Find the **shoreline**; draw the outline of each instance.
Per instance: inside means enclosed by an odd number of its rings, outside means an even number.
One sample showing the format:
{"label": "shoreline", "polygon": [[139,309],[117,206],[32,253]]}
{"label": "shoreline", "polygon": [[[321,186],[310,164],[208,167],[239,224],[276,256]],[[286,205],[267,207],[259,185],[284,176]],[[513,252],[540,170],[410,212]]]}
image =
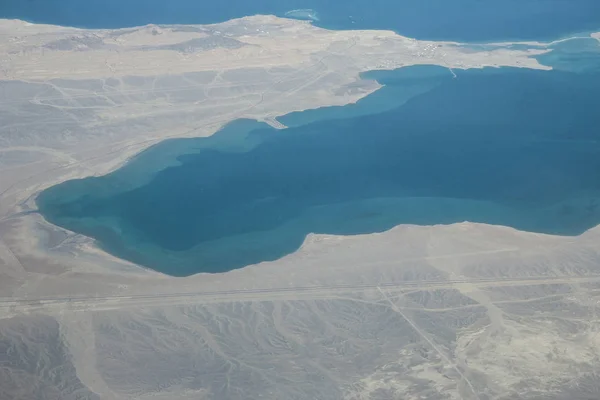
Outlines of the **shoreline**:
{"label": "shoreline", "polygon": [[[238,29],[237,25],[250,27],[254,24],[268,22],[275,29],[282,29],[285,37],[274,41],[263,33],[241,37],[247,45],[240,48],[259,46],[279,48],[287,35],[315,35],[315,47],[305,46],[306,55],[319,57],[309,64],[296,58],[291,58],[291,72],[282,80],[266,85],[259,102],[249,102],[244,110],[222,115],[201,124],[186,124],[158,129],[148,139],[148,132],[144,131],[144,139],[140,140],[140,134],[113,144],[102,144],[103,153],[83,143],[57,151],[68,155],[73,162],[64,162],[51,158],[46,161],[56,165],[55,169],[40,166],[44,170],[6,184],[0,180],[1,198],[0,209],[3,215],[0,226],[20,217],[14,215],[30,208],[35,195],[44,189],[67,180],[107,174],[121,167],[149,147],[166,139],[209,136],[231,121],[241,118],[255,119],[259,121],[296,112],[331,106],[340,106],[355,103],[383,87],[375,81],[363,80],[359,74],[371,71],[396,69],[412,65],[429,64],[444,66],[450,69],[463,69],[508,66],[521,68],[552,69],[540,64],[532,57],[552,50],[548,49],[520,50],[499,49],[488,51],[462,53],[459,43],[422,41],[403,37],[389,31],[331,31],[313,26],[308,22],[268,16],[246,17],[217,24],[192,26],[196,28],[218,27],[226,34],[228,29]],[[332,94],[315,96],[312,85],[306,85],[306,76],[319,82],[328,82],[331,91],[337,91],[349,85],[358,85],[358,90],[342,96]],[[42,34],[65,35],[51,25],[43,25],[40,34],[34,33],[37,25],[28,25],[24,32],[19,33],[25,42],[33,40],[39,47]],[[279,96],[265,97],[277,85],[286,83],[285,79],[299,82]],[[125,33],[137,35],[152,37],[146,26],[138,29],[127,28]],[[23,237],[24,232],[1,229],[2,238]],[[86,52],[103,51],[90,48],[79,52],[59,50],[62,56],[74,57]],[[121,67],[123,77],[137,69],[114,66],[108,70],[114,77]],[[360,48],[378,49],[373,45],[382,48],[366,61]],[[68,35],[79,34],[86,36],[93,31],[67,27]],[[342,81],[327,81],[329,71],[345,74]],[[154,73],[159,74],[164,70],[169,71],[169,63],[162,67],[159,61]],[[172,26],[160,26],[163,35],[171,33]],[[107,80],[93,73],[87,79],[99,79],[106,84]],[[212,56],[215,51],[198,49],[197,58],[205,51]],[[185,53],[173,53],[177,57],[191,57]],[[48,228],[56,229],[53,225],[38,220]],[[52,61],[52,51],[45,51],[46,56]],[[104,35],[114,30],[94,31]],[[32,165],[12,167],[25,170]],[[394,55],[389,51],[397,48],[399,52]],[[104,256],[111,257],[99,249],[95,249]],[[454,61],[448,59],[448,53],[455,57]],[[189,40],[184,34],[179,40]],[[54,76],[61,70],[54,68]],[[44,82],[35,77],[32,81]],[[200,70],[206,70],[200,62]],[[4,21],[0,21],[0,31]],[[344,43],[341,47],[335,43]],[[107,92],[106,96],[115,96]]]}
{"label": "shoreline", "polygon": [[[299,112],[334,106],[342,106],[355,103],[379,90],[382,86],[375,81],[363,81],[374,83],[373,87],[369,88],[359,95],[355,95],[348,99],[332,99],[314,104],[306,104],[300,107],[277,111],[269,111],[265,114],[238,112],[233,116],[221,116],[210,122],[199,126],[184,128],[170,127],[168,131],[162,130],[155,131],[150,139],[125,141],[121,143],[120,148],[130,148],[134,146],[135,150],[129,151],[107,162],[110,166],[96,171],[97,166],[93,165],[87,168],[94,168],[94,172],[86,174],[65,174],[52,180],[49,185],[46,181],[43,187],[48,187],[69,179],[81,178],[107,174],[121,167],[131,158],[160,141],[172,138],[203,137],[212,135],[225,125],[237,119],[244,118],[255,119],[259,121],[271,118],[276,118]],[[552,69],[538,63],[533,57],[551,51],[550,49],[544,50],[537,49],[529,52],[523,51],[507,51],[521,57],[525,54],[531,65],[507,63],[503,65],[492,63],[473,66],[461,65],[448,67],[450,71],[454,69],[484,68],[489,67],[511,66],[521,68]],[[359,71],[353,72],[352,81],[357,82],[363,82],[362,78],[358,74],[379,71],[388,71],[413,65],[420,65],[417,63],[400,63],[395,69],[393,65],[386,66],[380,65],[369,68],[363,68]],[[243,17],[220,24],[212,24],[208,26],[227,24],[244,21],[257,17],[261,20],[264,16],[267,20],[284,20],[293,25],[298,24],[312,26],[308,21],[289,19],[284,19],[274,16],[257,15],[252,17]],[[392,35],[402,40],[407,40],[411,43],[421,42],[415,39],[401,37],[392,32]],[[392,31],[360,31],[376,35],[380,32],[385,32],[387,37]],[[85,32],[89,30],[66,27],[74,32]],[[41,25],[41,27],[52,29],[58,27],[53,25]],[[461,44],[453,42],[440,42],[449,44],[453,47]],[[0,189],[4,189],[0,194],[1,196],[6,190],[1,181]],[[0,29],[4,21],[22,21],[20,20],[0,20]],[[76,164],[62,166],[64,168],[74,168]],[[28,27],[39,27],[39,25],[27,23]],[[99,157],[108,156],[114,151],[110,151]],[[433,63],[432,65],[446,66],[446,62],[439,64]],[[254,109],[256,105],[251,105],[246,111]],[[497,45],[501,46],[520,43],[507,43]],[[119,30],[135,30],[136,28],[124,28]],[[83,164],[89,160],[81,160],[77,164]],[[146,25],[137,28],[146,28],[155,25]],[[320,28],[314,28],[320,31],[328,31]],[[172,129],[180,131],[172,134]],[[10,146],[3,151],[11,151]],[[111,145],[105,145],[101,147],[111,147]],[[197,25],[202,28],[207,25]],[[428,41],[423,41],[427,47]],[[334,33],[343,31],[329,31]],[[36,189],[37,193],[43,189]],[[481,53],[490,53],[486,50]],[[425,61],[424,66],[430,63]],[[10,186],[14,186],[17,182]]]}
{"label": "shoreline", "polygon": [[[569,66],[597,66],[595,43],[557,44],[559,51],[540,61],[534,57],[551,49],[525,45],[498,47],[410,39],[385,31],[329,31],[291,20],[250,18],[212,26],[148,26],[125,31],[69,30],[31,26],[12,30],[0,20],[0,84],[0,342],[7,349],[0,397],[118,399],[279,398],[451,398],[582,398],[597,393],[600,286],[600,224],[574,237],[528,232],[493,223],[517,221],[519,229],[533,227],[546,232],[594,225],[600,218],[599,136],[588,128],[597,124],[600,87],[597,73],[570,73]],[[48,192],[60,199],[88,194],[73,210],[56,214],[92,225],[94,217],[137,216],[130,225],[175,251],[201,240],[188,276],[176,277],[111,256],[93,239],[50,224],[36,210],[37,193],[66,180],[91,177],[80,190]],[[222,250],[247,263],[249,254],[238,250],[284,242],[291,236],[301,247],[279,258],[217,273],[198,272],[193,267],[231,262]],[[156,185],[103,203],[93,193],[110,194],[179,162],[191,165],[187,170],[164,172]],[[175,157],[200,151],[207,146],[223,152],[201,159]],[[267,233],[246,242],[229,239],[256,227]],[[77,0],[73,0],[73,16],[91,16]],[[253,154],[240,154],[280,134]],[[393,105],[397,110],[381,116],[372,115]],[[235,136],[213,135],[224,126]],[[317,121],[327,121],[299,131],[293,129]],[[253,126],[270,130],[249,134]],[[129,234],[128,218],[120,234]],[[310,211],[295,219],[297,209]]]}
{"label": "shoreline", "polygon": [[[144,234],[136,234],[136,227],[144,231],[137,225],[130,225],[126,222],[120,223],[112,218],[111,214],[106,215],[107,219],[92,217],[88,220],[78,220],[62,219],[59,214],[52,211],[55,206],[80,198],[84,193],[89,193],[92,204],[100,205],[101,209],[105,198],[120,198],[119,194],[140,187],[155,176],[159,170],[163,169],[162,164],[169,165],[179,164],[179,156],[186,158],[200,156],[204,148],[217,150],[215,143],[231,142],[232,147],[238,144],[245,148],[231,151],[225,147],[222,152],[231,153],[245,152],[255,148],[249,143],[260,143],[263,137],[275,138],[278,134],[271,130],[258,136],[256,141],[242,142],[247,134],[233,136],[221,132],[213,137],[215,141],[197,140],[175,140],[169,144],[157,145],[156,150],[148,154],[144,154],[125,170],[118,171],[115,175],[107,176],[100,180],[93,180],[69,183],[44,194],[40,208],[54,223],[95,238],[101,243],[102,248],[128,260],[148,266],[175,276],[188,276],[200,270],[215,272],[225,272],[264,260],[275,260],[296,250],[305,235],[311,232],[323,234],[341,234],[352,235],[357,233],[378,232],[385,230],[396,224],[417,223],[428,225],[439,223],[459,222],[463,220],[483,223],[507,225],[525,231],[561,235],[576,236],[588,229],[596,220],[593,215],[589,215],[590,225],[574,221],[583,214],[583,207],[574,198],[577,194],[570,191],[563,196],[559,194],[550,198],[533,195],[524,199],[525,205],[518,202],[511,203],[503,196],[488,198],[491,203],[479,206],[478,201],[485,200],[486,192],[477,191],[481,184],[477,179],[469,181],[467,177],[473,175],[463,171],[464,182],[472,182],[466,186],[474,188],[476,194],[459,202],[460,194],[454,200],[442,192],[430,195],[436,199],[422,198],[420,202],[431,206],[421,209],[413,204],[419,204],[399,193],[393,201],[398,203],[398,207],[380,208],[381,217],[364,219],[360,222],[345,224],[346,220],[352,221],[354,215],[364,215],[362,202],[353,206],[343,206],[345,218],[329,222],[328,215],[336,215],[338,208],[332,204],[328,211],[319,217],[314,217],[316,210],[302,208],[304,215],[313,217],[298,217],[285,222],[284,226],[271,227],[268,232],[258,232],[264,229],[246,231],[238,236],[230,236],[226,234],[222,237],[212,239],[210,231],[202,231],[203,240],[184,249],[172,250],[162,247],[153,240],[148,240]],[[378,105],[387,105],[386,97],[395,97],[407,90],[403,85],[417,81],[427,89],[417,91],[419,97],[441,84],[452,82],[452,78],[443,67],[421,67],[423,66],[386,73],[390,82],[394,82],[385,93],[383,88],[379,96],[381,100],[374,103]],[[326,120],[350,118],[351,124],[358,123],[355,117],[373,114],[379,114],[382,110],[370,107],[353,107],[343,116],[333,117],[334,109],[321,110],[315,120],[312,114],[317,114],[318,110],[301,113],[289,126],[300,127],[316,121],[322,122]],[[530,72],[511,69],[505,72],[488,70],[464,72],[458,76],[462,79],[473,77],[495,77],[492,82],[503,76],[519,76],[522,82],[516,87],[509,85],[513,89],[523,88],[527,93],[529,85],[523,85],[523,80],[540,78],[548,82],[556,82],[557,76],[551,77],[542,72]],[[520,143],[519,137],[513,137],[506,130],[506,139],[495,137],[488,137],[494,144],[496,139],[500,140],[498,151],[513,142]],[[188,171],[179,175],[169,175],[176,181],[185,176],[186,181],[192,182],[196,179],[203,181],[203,172],[197,170],[195,176]],[[324,143],[330,143],[326,130],[320,131],[322,135],[309,135],[305,140],[305,144],[321,142],[320,138],[326,139]],[[247,253],[249,260],[242,263],[238,257],[230,257],[225,248],[239,248],[241,253]],[[553,149],[564,148],[562,144],[556,144],[551,140],[545,141],[544,136],[539,139],[545,143],[543,149],[555,154]],[[140,188],[145,194],[144,199],[152,199],[155,192],[162,199],[160,192],[144,191],[153,185]],[[177,210],[171,203],[165,200],[165,213],[175,219],[171,210]],[[562,206],[565,210],[575,209],[570,213],[578,217],[559,217]],[[343,143],[348,136],[342,135],[335,136],[339,147],[344,148]],[[188,188],[183,196],[193,198],[196,189]],[[573,153],[570,145],[565,144],[564,154],[568,157]],[[199,206],[191,211],[190,219],[195,214],[204,215]],[[436,165],[435,160],[427,158],[427,154],[422,154],[418,157],[428,159],[427,165]],[[249,120],[250,130],[261,129],[260,125]],[[494,106],[495,111],[487,114],[485,110],[480,110],[485,115],[494,117],[500,114]],[[120,232],[121,239],[115,239],[113,234],[107,236],[106,232]],[[145,200],[138,198],[133,204],[139,202],[140,208],[144,208]],[[206,194],[195,199],[194,203],[201,204]],[[571,78],[570,82],[578,87],[581,80]],[[286,136],[302,132],[292,128],[289,134],[281,133]],[[380,197],[394,197],[395,195],[385,191]],[[155,221],[154,212],[145,215],[151,221]],[[528,134],[519,130],[517,124],[509,130]],[[377,207],[367,206],[370,212],[378,212]],[[499,92],[483,90],[483,96]],[[344,128],[333,128],[331,132],[344,132]],[[244,225],[245,217],[239,217],[237,223]],[[594,203],[595,194],[590,193],[590,204]],[[469,206],[460,206],[456,203],[470,204],[468,200],[475,201]],[[462,137],[458,131],[454,133],[460,142]],[[270,159],[263,152],[260,160]],[[320,124],[306,130],[314,132]],[[505,172],[500,168],[497,173],[503,177]],[[187,233],[185,221],[180,228]],[[427,113],[420,116],[426,118],[431,112],[427,108]],[[547,86],[535,87],[543,92]],[[508,152],[504,157],[510,159],[512,152]],[[508,104],[513,97],[509,97],[504,101]],[[427,212],[436,217],[426,218]],[[409,212],[401,212],[400,209],[413,210]],[[185,237],[180,237],[181,243],[186,241]],[[265,214],[264,219],[270,220],[269,215]],[[240,198],[245,198],[245,194],[239,193]],[[277,210],[277,201],[272,206]],[[478,80],[480,85],[487,81]],[[441,208],[447,209],[447,213],[442,212]],[[202,225],[202,218],[196,222]],[[169,236],[178,237],[175,232]],[[433,136],[432,143],[438,142]],[[212,187],[218,192],[220,187]],[[248,189],[248,193],[253,193],[253,189]],[[369,199],[363,199],[365,203],[369,203]],[[339,109],[344,111],[348,105]],[[373,120],[367,125],[372,127]],[[380,82],[386,82],[382,76]],[[506,83],[512,80],[500,80]],[[546,147],[549,143],[553,143],[551,147]],[[281,151],[285,152],[284,148],[278,147]],[[468,212],[465,207],[474,210]],[[355,139],[348,139],[351,144]],[[456,175],[449,175],[450,180]],[[375,198],[368,198],[376,203]],[[126,216],[123,221],[130,221]],[[192,265],[197,264],[197,271]],[[481,166],[486,169],[484,161]],[[544,192],[545,187],[538,189]],[[245,149],[246,144],[252,146]],[[313,165],[319,161],[314,159]],[[452,170],[452,162],[448,167]],[[82,204],[90,204],[83,200]],[[415,215],[423,215],[416,219]],[[551,130],[548,125],[542,125]],[[522,162],[518,165],[528,165]],[[372,130],[373,135],[378,131]],[[465,80],[466,87],[470,87]],[[581,146],[578,141],[577,148]],[[535,208],[530,208],[533,203]],[[176,228],[167,224],[172,229]],[[479,149],[485,152],[485,148]],[[326,171],[320,171],[327,175]],[[358,103],[364,105],[368,103]]]}

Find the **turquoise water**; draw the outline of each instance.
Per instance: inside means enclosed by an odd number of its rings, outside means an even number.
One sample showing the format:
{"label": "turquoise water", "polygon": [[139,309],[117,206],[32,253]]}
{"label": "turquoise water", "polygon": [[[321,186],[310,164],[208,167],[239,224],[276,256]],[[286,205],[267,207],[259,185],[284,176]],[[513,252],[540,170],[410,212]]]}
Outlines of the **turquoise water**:
{"label": "turquoise water", "polygon": [[[291,10],[312,9],[318,17],[313,23],[326,28],[337,29],[387,29],[420,39],[447,40],[478,42],[493,40],[554,39],[570,35],[575,32],[600,30],[600,1],[596,0],[362,0],[234,0],[215,1],[182,0],[4,0],[0,2],[0,18],[19,18],[34,22],[93,28],[116,28],[151,24],[200,24],[213,23],[254,14],[274,14],[282,16]],[[307,18],[308,13],[297,13],[298,18]]]}
{"label": "turquoise water", "polygon": [[387,87],[355,105],[295,113],[280,119],[292,127],[278,131],[256,121],[238,120],[210,138],[168,140],[147,150],[121,169],[103,177],[69,181],[44,191],[37,200],[40,211],[50,222],[98,239],[98,243],[110,253],[171,275],[184,276],[200,272],[222,272],[263,261],[277,259],[297,249],[308,233],[351,234],[381,232],[401,223],[432,224],[471,221],[504,225],[535,232],[576,235],[600,223],[600,113],[600,76],[597,72],[541,71],[509,68],[457,71],[457,79],[442,67],[422,66],[372,74]]}
{"label": "turquoise water", "polygon": [[600,72],[600,41],[589,37],[583,37],[557,43],[551,46],[552,51],[543,55],[536,57],[540,63],[551,66],[555,69],[564,71],[579,72]]}
{"label": "turquoise water", "polygon": [[374,93],[360,100],[355,104],[350,104],[343,106],[322,107],[316,109],[290,113],[278,118],[280,122],[289,127],[296,127],[318,121],[356,117],[379,113],[397,108],[412,98],[436,87],[453,76],[450,70],[436,66],[421,66],[417,68],[407,68],[396,71],[372,71],[361,74],[361,78],[367,80],[375,80],[384,86]]}
{"label": "turquoise water", "polygon": [[320,21],[318,14],[315,10],[309,9],[296,9],[285,12],[283,16],[287,18],[291,18],[296,19],[314,21]]}

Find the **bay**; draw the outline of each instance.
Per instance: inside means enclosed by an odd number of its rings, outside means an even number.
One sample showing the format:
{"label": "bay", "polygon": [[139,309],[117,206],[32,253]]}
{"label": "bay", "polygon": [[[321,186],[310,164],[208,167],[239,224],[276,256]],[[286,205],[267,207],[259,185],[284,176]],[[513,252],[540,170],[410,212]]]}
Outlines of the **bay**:
{"label": "bay", "polygon": [[[597,72],[545,71],[507,68],[458,71],[456,78],[442,67],[418,66],[379,74],[387,87],[345,110],[335,107],[296,113],[281,119],[292,123],[289,129],[277,130],[255,121],[238,120],[210,138],[178,139],[163,142],[140,154],[128,165],[104,177],[68,181],[44,191],[37,200],[41,214],[52,223],[97,239],[100,246],[115,255],[171,275],[183,276],[201,272],[222,272],[260,262],[274,260],[297,250],[308,233],[349,234],[380,232],[400,224],[436,224],[469,221],[510,226],[518,229],[549,234],[576,235],[600,223],[600,117],[596,111],[600,105],[600,78]],[[411,95],[398,96],[412,86]]]}

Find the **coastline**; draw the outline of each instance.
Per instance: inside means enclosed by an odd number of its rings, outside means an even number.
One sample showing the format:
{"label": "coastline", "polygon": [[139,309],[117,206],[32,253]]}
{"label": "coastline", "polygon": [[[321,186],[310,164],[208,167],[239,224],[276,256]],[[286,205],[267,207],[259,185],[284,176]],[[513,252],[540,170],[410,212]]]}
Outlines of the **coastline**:
{"label": "coastline", "polygon": [[[208,121],[204,119],[200,126],[173,126],[153,132],[144,131],[144,140],[129,140],[121,142],[118,147],[125,150],[124,154],[115,157],[112,145],[102,145],[109,150],[104,154],[113,159],[99,165],[94,165],[85,159],[62,167],[66,169],[76,168],[80,164],[92,164],[84,167],[87,172],[92,168],[93,172],[64,173],[44,183],[44,188],[68,179],[102,175],[117,169],[133,156],[159,141],[170,138],[201,137],[210,135],[231,121],[242,118],[248,118],[260,121],[266,118],[274,118],[296,112],[325,107],[352,104],[381,88],[377,82],[361,80],[359,73],[381,70],[390,70],[412,65],[432,64],[436,65],[436,61],[429,61],[427,54],[421,62],[406,62],[400,53],[400,61],[384,61],[383,63],[372,60],[366,65],[360,65],[350,68],[348,79],[334,86],[337,89],[349,84],[359,84],[360,91],[341,97],[333,95],[324,98],[320,96],[315,100],[309,91],[310,100],[302,99],[291,104],[272,104],[276,109],[266,109],[252,102],[244,110],[221,114]],[[546,52],[546,50],[522,51],[500,50],[496,52],[481,52],[484,57],[473,62],[460,60],[449,64],[445,61],[437,61],[438,65],[459,69],[505,66],[512,66],[525,68],[552,69],[538,63],[532,56]],[[242,18],[213,26],[231,25],[235,23],[274,21],[281,21],[283,27],[288,26],[315,31],[318,36],[327,32],[333,35],[330,40],[337,42],[339,31],[327,31],[314,27],[304,21],[286,20],[272,16],[255,16]],[[389,32],[367,31],[357,32],[377,41],[381,33],[384,41],[397,37],[400,46],[421,46],[430,49],[431,42],[405,38]],[[42,32],[50,31],[54,35],[64,35],[61,29],[46,24]],[[86,34],[86,30],[74,28],[67,28],[67,34],[77,33]],[[10,182],[9,185],[1,183],[5,193],[7,186],[12,186],[12,191],[25,189],[13,187],[17,182]],[[353,32],[346,32],[341,36],[346,40],[353,40]],[[142,29],[146,31],[149,26],[137,28],[122,29],[128,32]],[[19,202],[34,194],[30,191],[19,198]],[[489,56],[498,53],[498,62],[493,62]],[[60,74],[60,68],[54,68],[54,75]],[[5,69],[3,79],[11,78]],[[456,48],[457,44],[449,42],[450,49]],[[38,26],[29,24],[27,30],[36,28]],[[0,30],[2,25],[7,20],[0,20]],[[390,55],[383,53],[382,57],[386,58]],[[23,34],[38,34],[37,31]],[[324,60],[316,60],[319,65]],[[11,151],[10,146],[3,151]],[[156,70],[155,74],[160,74],[160,70]],[[316,53],[321,50],[317,46]],[[81,151],[85,154],[87,149]],[[40,186],[35,191],[41,190]],[[25,73],[26,69],[19,73]],[[472,53],[467,54],[470,58]]]}
{"label": "coastline", "polygon": [[[18,25],[0,45],[0,345],[7,347],[0,396],[106,399],[345,398],[595,398],[599,373],[600,225],[569,237],[519,224],[520,230],[500,225],[508,215],[518,222],[539,220],[547,229],[558,217],[560,229],[600,221],[600,143],[596,131],[600,72],[569,73],[570,62],[597,65],[583,43],[559,42],[557,51],[541,65],[537,55],[552,51],[549,45],[478,46],[410,39],[385,31],[330,32],[298,21],[253,17],[210,26],[147,26],[125,30],[74,30]],[[325,195],[325,206],[307,208],[304,215],[249,239],[249,246],[283,240],[295,230],[295,251],[224,273],[197,273],[183,277],[168,275],[109,255],[91,238],[51,225],[35,208],[40,191],[66,180],[127,173],[123,183],[115,179],[105,192],[120,190],[119,184],[144,183],[156,171],[195,160],[177,155],[202,151],[204,141],[231,160],[251,149],[261,162],[238,162],[239,168],[211,155],[196,171],[166,177],[164,189],[126,198],[134,215],[149,198],[150,216],[175,216],[161,209],[162,192],[179,200],[187,225],[210,224],[206,215],[227,207],[219,197],[255,200],[261,227],[280,194],[276,190],[245,196],[263,183],[250,178],[274,175],[308,177],[306,186],[327,194],[357,187],[367,201]],[[190,181],[202,184],[207,165],[241,179],[229,181],[236,191],[207,190],[222,196],[194,197]],[[190,249],[220,260],[219,248],[232,252],[236,236],[223,236]],[[386,170],[405,171],[406,187],[375,198],[377,179],[394,179]],[[257,143],[293,135],[307,122],[316,123],[288,146],[259,147]],[[366,173],[368,150],[377,155],[376,179]],[[432,198],[416,193],[427,176],[432,177]],[[459,222],[479,213],[492,211],[487,223]],[[224,224],[243,225],[239,214],[224,215]],[[372,146],[375,132],[386,131],[380,149]],[[334,167],[336,150],[352,168]],[[346,174],[349,185],[338,184],[336,170]],[[402,216],[400,226],[390,222],[389,213]],[[385,117],[376,111],[400,105]],[[204,215],[191,207],[207,203]],[[413,141],[396,141],[406,131]],[[423,70],[431,82],[417,82]],[[491,170],[499,173],[477,184]],[[9,25],[0,20],[0,37]],[[414,175],[415,197],[408,192]],[[344,136],[326,139],[332,130]],[[366,118],[343,122],[354,114]],[[510,210],[524,204],[521,215]],[[364,135],[349,135],[351,126]],[[178,245],[185,238],[170,236]],[[223,129],[232,135],[213,134]]]}
{"label": "coastline", "polygon": [[[230,112],[208,112],[212,117],[202,119],[202,123],[170,124],[152,133],[146,130],[129,139],[110,144],[103,143],[100,148],[88,147],[87,143],[54,150],[59,155],[68,154],[70,160],[66,162],[54,159],[38,162],[33,170],[31,165],[17,166],[17,169],[28,170],[26,178],[2,183],[1,224],[8,226],[11,221],[32,218],[19,213],[34,210],[33,197],[42,190],[66,180],[107,174],[121,167],[134,157],[154,144],[172,137],[177,138],[209,136],[231,121],[246,118],[262,121],[296,112],[323,107],[353,104],[383,87],[375,81],[362,79],[360,74],[371,71],[390,70],[412,65],[430,64],[459,69],[508,66],[551,70],[539,63],[532,57],[550,51],[545,49],[524,50],[510,50],[501,47],[493,51],[461,52],[460,44],[452,42],[431,42],[405,38],[388,31],[327,31],[303,21],[287,20],[272,16],[254,16],[208,26],[212,28],[218,27],[220,32],[267,23],[273,29],[280,29],[285,38],[274,40],[260,32],[252,36],[231,36],[237,39],[244,38],[246,45],[279,51],[284,44],[286,35],[314,35],[314,45],[308,40],[304,47],[304,58],[292,57],[287,61],[287,81],[294,83],[281,93],[274,92],[274,86],[285,83],[285,79],[268,83],[259,100],[249,101],[242,110],[229,108]],[[75,34],[89,36],[87,30],[69,28],[65,30],[51,26],[42,26],[42,32],[50,33],[52,37]],[[114,76],[118,72],[126,76],[137,71],[134,65],[107,65],[107,74]],[[33,40],[38,46],[42,43],[35,25],[28,24],[21,34],[24,41]],[[13,242],[12,238],[33,236],[14,228],[2,229],[3,240]],[[151,39],[153,26],[117,30],[130,34],[142,34]],[[157,59],[154,74],[174,73],[170,63],[163,64]],[[95,247],[91,241],[84,240],[86,250],[112,258]],[[77,57],[94,48],[83,51],[61,51],[61,56]],[[57,229],[39,218],[34,226],[45,226],[44,229]],[[345,78],[327,81],[332,70]],[[13,68],[20,64],[20,74],[27,74],[27,64],[15,63]],[[199,54],[214,57],[214,50],[199,50]],[[322,82],[328,82],[330,93],[322,93]],[[86,79],[97,79],[99,71],[92,71]],[[345,90],[341,96],[334,94],[344,87],[353,87],[352,91]],[[58,68],[52,68],[55,77],[65,74]],[[371,56],[365,59],[363,53],[365,48],[370,48]],[[195,70],[206,71],[206,66],[201,62]],[[31,81],[40,81],[42,77],[38,71]],[[162,26],[162,34],[169,34],[171,28]],[[47,51],[41,56],[54,58],[52,51]],[[96,34],[107,35],[111,30],[101,30]],[[180,51],[175,57],[191,57]],[[395,48],[403,50],[395,54],[389,52]],[[12,75],[4,70],[4,80]],[[0,30],[6,25],[6,21],[0,21]],[[27,252],[27,249],[16,249],[17,253]],[[204,32],[205,26],[194,26]],[[375,45],[382,48],[378,54]],[[266,96],[273,91],[272,99]],[[252,52],[245,57],[254,57]],[[20,247],[24,243],[14,243]]]}

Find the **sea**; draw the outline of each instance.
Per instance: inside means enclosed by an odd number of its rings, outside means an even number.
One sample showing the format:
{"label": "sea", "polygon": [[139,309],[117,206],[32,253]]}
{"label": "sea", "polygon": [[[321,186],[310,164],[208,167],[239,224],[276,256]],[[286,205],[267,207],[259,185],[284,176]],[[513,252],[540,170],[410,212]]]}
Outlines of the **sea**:
{"label": "sea", "polygon": [[185,276],[200,272],[223,272],[261,262],[275,260],[297,250],[308,233],[352,235],[385,231],[399,224],[433,225],[469,221],[509,226],[526,231],[575,236],[600,223],[600,89],[600,71],[536,70],[508,68],[491,68],[456,71],[456,78],[444,67],[418,66],[366,74],[386,86],[354,105],[325,108],[290,114],[279,119],[290,127],[281,131],[253,120],[236,120],[210,138],[167,140],[141,153],[123,168],[105,176],[68,181],[43,191],[37,199],[39,210],[49,222],[94,238],[109,253],[170,275]]}
{"label": "sea", "polygon": [[166,140],[144,151],[121,168],[105,176],[66,181],[42,192],[36,200],[40,212],[49,222],[96,239],[98,246],[116,256],[173,276],[225,272],[252,264],[279,259],[297,250],[309,233],[350,235],[385,231],[400,224],[434,225],[468,221],[502,225],[526,231],[560,235],[579,235],[600,222],[600,45],[585,32],[600,30],[600,3],[596,0],[514,0],[492,1],[468,0],[388,0],[306,1],[276,0],[204,2],[193,0],[5,0],[0,3],[0,18],[18,18],[33,22],[92,28],[115,28],[149,24],[206,24],[254,14],[272,14],[305,20],[328,29],[386,29],[421,39],[464,41],[479,47],[496,40],[555,40],[551,52],[537,57],[540,62],[553,67],[552,71],[511,68],[487,68],[453,72],[439,66],[414,66],[391,71],[370,71],[362,78],[377,80],[384,87],[355,104],[295,112],[277,119],[289,128],[279,131],[264,123],[245,119],[232,122],[209,138]]}
{"label": "sea", "polygon": [[393,30],[403,35],[420,39],[483,42],[495,40],[551,40],[571,36],[575,33],[600,30],[600,1],[596,0],[326,0],[225,0],[217,1],[187,0],[1,0],[0,5],[0,18],[17,18],[32,22],[91,28],[117,28],[153,24],[208,24],[256,14],[271,14],[310,20],[317,26],[332,29],[380,29]]}

